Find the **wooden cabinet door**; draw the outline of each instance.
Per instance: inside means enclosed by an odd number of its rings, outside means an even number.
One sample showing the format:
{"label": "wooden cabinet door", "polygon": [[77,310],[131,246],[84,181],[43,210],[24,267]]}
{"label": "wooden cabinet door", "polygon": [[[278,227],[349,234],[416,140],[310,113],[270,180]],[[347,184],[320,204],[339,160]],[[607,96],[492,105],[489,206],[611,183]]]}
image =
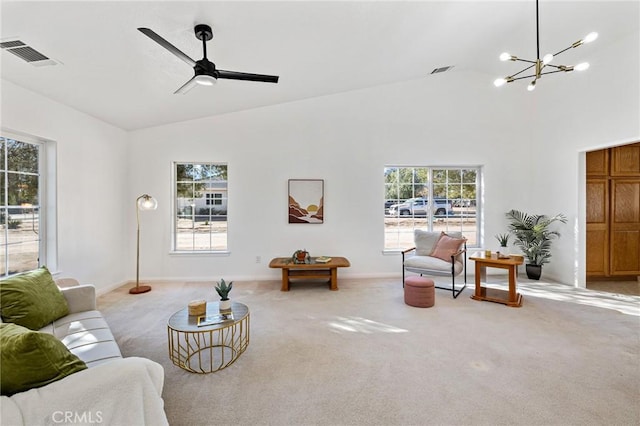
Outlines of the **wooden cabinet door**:
{"label": "wooden cabinet door", "polygon": [[611,248],[610,275],[640,275],[640,179],[611,179],[611,209],[610,244]]}
{"label": "wooden cabinet door", "polygon": [[608,179],[588,179],[586,189],[586,233],[587,255],[587,265],[586,272],[587,276],[605,276],[609,274],[609,190]]}
{"label": "wooden cabinet door", "polygon": [[602,149],[604,150],[592,151],[586,153],[586,171],[587,177],[605,177],[609,175],[609,149]]}
{"label": "wooden cabinet door", "polygon": [[611,176],[640,176],[640,142],[632,144],[611,148],[611,161],[612,165],[611,170]]}

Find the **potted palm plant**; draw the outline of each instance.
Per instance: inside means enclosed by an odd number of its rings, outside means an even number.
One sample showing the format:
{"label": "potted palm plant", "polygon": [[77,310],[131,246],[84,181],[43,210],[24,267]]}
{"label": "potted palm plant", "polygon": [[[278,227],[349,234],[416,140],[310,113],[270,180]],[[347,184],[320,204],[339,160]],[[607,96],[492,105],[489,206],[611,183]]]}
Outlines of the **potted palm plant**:
{"label": "potted palm plant", "polygon": [[555,222],[567,223],[567,219],[563,214],[559,214],[549,217],[545,215],[529,214],[515,210],[511,210],[505,214],[509,222],[509,231],[514,237],[514,244],[521,249],[524,255],[526,262],[526,270],[528,278],[538,280],[540,279],[543,264],[548,263],[551,257],[551,244],[552,240],[560,237],[560,233],[549,228]]}
{"label": "potted palm plant", "polygon": [[224,279],[221,279],[219,283],[217,281],[215,289],[221,299],[219,305],[219,309],[221,313],[227,313],[231,311],[231,302],[228,296],[229,292],[231,291],[233,282],[226,283]]}

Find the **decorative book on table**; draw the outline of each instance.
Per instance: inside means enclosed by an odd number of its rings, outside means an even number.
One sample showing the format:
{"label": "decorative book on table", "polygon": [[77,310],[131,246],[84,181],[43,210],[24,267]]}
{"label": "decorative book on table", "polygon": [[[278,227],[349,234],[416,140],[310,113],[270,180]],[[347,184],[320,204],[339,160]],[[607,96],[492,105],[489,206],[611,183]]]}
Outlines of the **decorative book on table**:
{"label": "decorative book on table", "polygon": [[324,256],[320,256],[315,259],[316,263],[326,263],[330,262],[332,258],[330,257]]}
{"label": "decorative book on table", "polygon": [[198,318],[197,326],[200,327],[219,324],[227,322],[230,322],[234,320],[233,313],[224,314],[220,313],[221,314],[215,314],[200,316]]}

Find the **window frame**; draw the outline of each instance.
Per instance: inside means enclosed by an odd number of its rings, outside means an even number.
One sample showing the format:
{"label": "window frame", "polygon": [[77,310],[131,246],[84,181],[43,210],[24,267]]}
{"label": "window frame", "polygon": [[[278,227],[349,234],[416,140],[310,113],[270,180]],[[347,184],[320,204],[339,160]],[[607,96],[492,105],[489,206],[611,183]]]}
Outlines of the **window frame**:
{"label": "window frame", "polygon": [[[430,200],[434,199],[434,185],[444,185],[440,183],[434,183],[433,177],[434,171],[447,170],[475,170],[475,240],[468,244],[469,248],[481,248],[482,228],[481,230],[483,206],[481,202],[483,190],[483,167],[478,165],[435,166],[429,165],[384,165],[383,170],[383,200],[385,207],[383,211],[383,253],[396,254],[411,247],[413,242],[413,232],[417,229],[426,229],[415,222],[415,218],[420,216],[411,214],[407,217],[414,220],[411,226],[411,231],[401,232],[399,222],[395,230],[390,231],[397,236],[397,247],[392,247],[388,241],[388,220],[399,220],[401,216],[399,210],[395,216],[389,216],[387,206],[392,199],[387,198],[387,189],[388,183],[386,177],[388,171],[394,169],[412,169],[412,176],[415,176],[415,169],[428,169],[428,176],[425,183],[413,181],[412,199],[420,196],[415,193],[415,186],[419,185],[428,187],[427,193],[422,195]],[[424,219],[427,230],[434,230],[435,217],[430,209],[428,214]],[[453,228],[449,224],[449,215],[443,218],[445,231],[463,231],[463,220],[459,227]],[[406,237],[411,234],[411,243],[407,243],[406,247],[402,246],[402,234]],[[461,178],[460,182],[451,182],[461,186],[465,185],[464,178]],[[445,198],[451,203],[457,199]],[[446,181],[445,185],[449,185],[449,176]],[[435,199],[443,199],[439,195]],[[463,233],[469,235],[468,230]],[[397,197],[394,203],[398,203]],[[399,179],[398,183],[403,184]]]}
{"label": "window frame", "polygon": [[[5,141],[5,149],[6,151],[6,140],[13,140],[38,146],[38,222],[38,258],[37,262],[38,268],[45,265],[52,273],[56,273],[58,265],[57,238],[57,178],[56,161],[57,145],[55,141],[42,138],[3,128],[0,131],[0,135]],[[9,275],[8,261],[8,255],[4,262],[5,273],[0,273],[0,279],[23,272],[19,271]],[[7,174],[8,156],[5,151],[5,163],[2,167],[3,173]],[[8,182],[5,175],[5,197],[8,197]],[[8,244],[1,244],[0,248],[7,254]],[[6,200],[2,200],[3,206]]]}
{"label": "window frame", "polygon": [[[171,194],[172,198],[171,221],[171,241],[170,254],[175,255],[186,255],[190,256],[207,255],[229,255],[229,217],[228,213],[229,171],[229,166],[227,162],[205,161],[172,161],[171,166],[172,170],[171,174],[172,178]],[[179,209],[178,202],[178,184],[177,175],[178,165],[222,166],[226,167],[227,177],[225,187],[226,197],[221,197],[221,200],[226,201],[227,210],[225,215],[220,216],[226,216],[225,249],[213,249],[210,245],[209,249],[192,249],[178,248],[178,234],[177,222]],[[212,209],[216,207],[208,202],[218,199],[214,197],[208,198],[208,195],[215,194],[211,192],[205,192],[201,198],[204,200],[204,205],[208,208]],[[205,184],[212,181],[202,180]],[[191,208],[196,208],[194,202]],[[201,216],[194,213],[194,216]]]}

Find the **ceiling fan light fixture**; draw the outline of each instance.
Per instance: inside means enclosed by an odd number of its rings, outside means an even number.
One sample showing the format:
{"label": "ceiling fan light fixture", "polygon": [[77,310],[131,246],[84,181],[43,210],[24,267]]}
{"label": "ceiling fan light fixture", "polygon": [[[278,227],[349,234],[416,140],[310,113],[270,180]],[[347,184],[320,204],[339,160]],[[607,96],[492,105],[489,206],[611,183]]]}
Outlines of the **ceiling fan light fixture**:
{"label": "ceiling fan light fixture", "polygon": [[138,30],[183,61],[193,67],[195,75],[178,89],[173,94],[184,94],[197,85],[210,86],[216,83],[218,79],[226,79],[274,83],[278,83],[279,76],[223,70],[217,69],[214,63],[208,60],[207,55],[206,42],[213,38],[213,33],[211,27],[205,24],[199,24],[194,27],[195,37],[202,42],[203,56],[201,60],[195,61],[183,52],[149,28],[139,27]]}
{"label": "ceiling fan light fixture", "polygon": [[214,77],[209,75],[203,74],[195,76],[195,82],[200,85],[205,86],[210,86],[214,85],[217,81],[218,80]]}

